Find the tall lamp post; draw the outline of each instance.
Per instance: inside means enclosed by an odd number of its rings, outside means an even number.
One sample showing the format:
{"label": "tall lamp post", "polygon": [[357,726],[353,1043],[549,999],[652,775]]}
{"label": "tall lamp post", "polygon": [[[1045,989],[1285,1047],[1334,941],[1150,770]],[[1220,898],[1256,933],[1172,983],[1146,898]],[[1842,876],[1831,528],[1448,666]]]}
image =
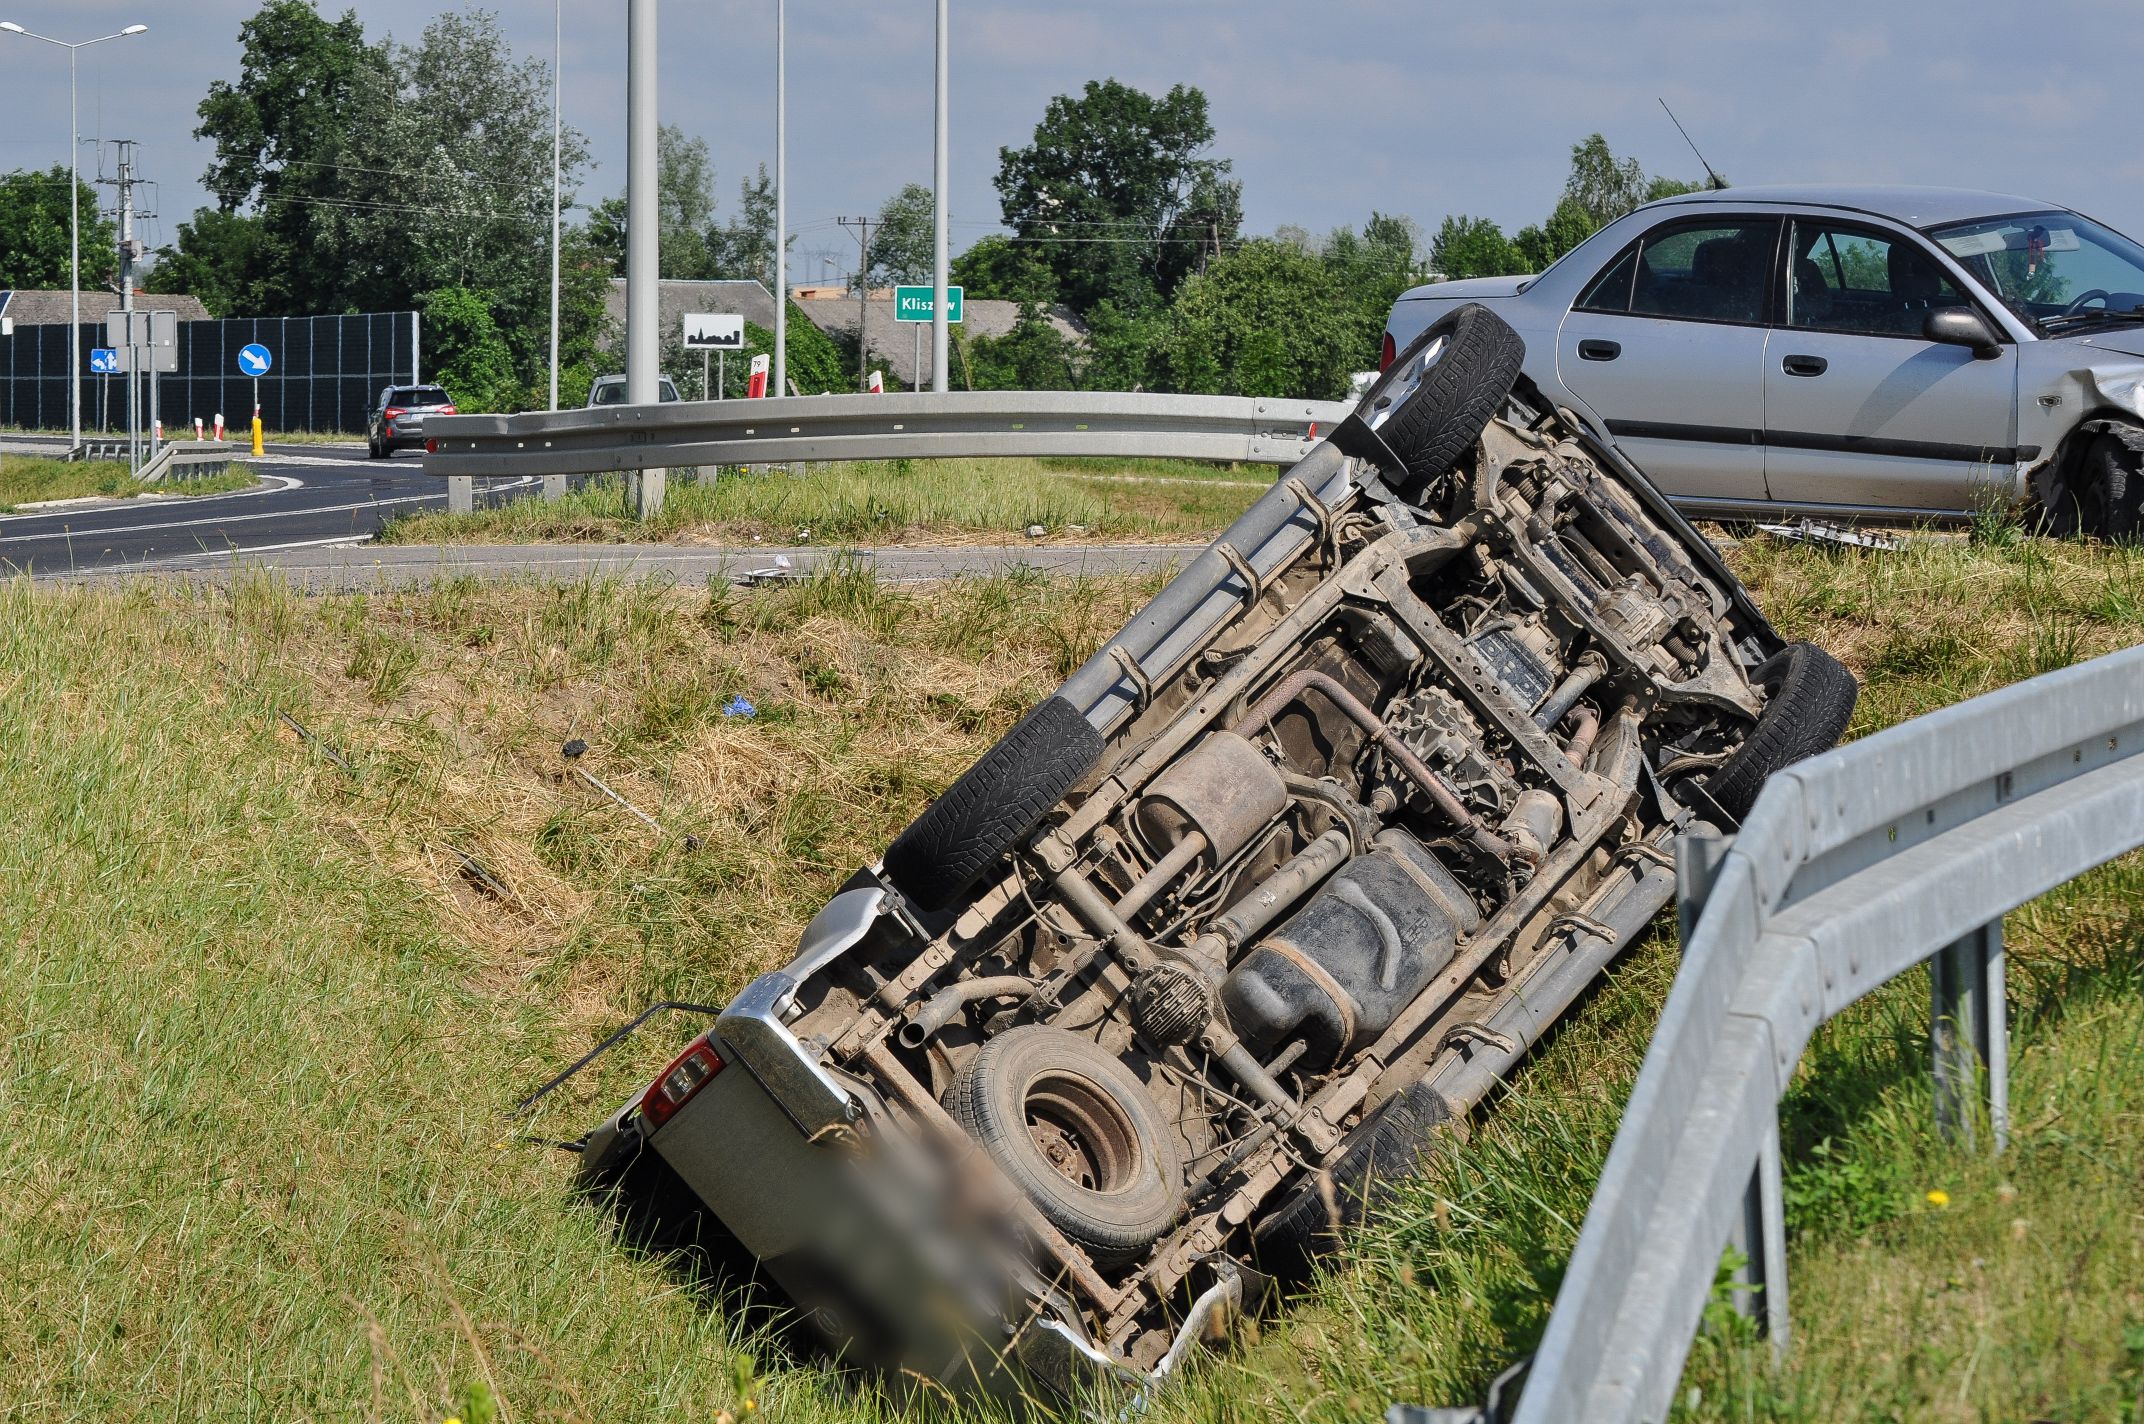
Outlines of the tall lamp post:
{"label": "tall lamp post", "polygon": [[549,409],[556,411],[559,407],[560,268],[562,108],[562,0],[554,0],[554,133],[551,205],[551,249],[550,296]]}
{"label": "tall lamp post", "polygon": [[70,43],[32,32],[13,22],[0,22],[0,30],[68,49],[70,68],[70,284],[72,296],[70,331],[70,400],[72,447],[78,447],[82,444],[81,425],[79,235],[79,200],[78,127],[76,97],[76,51],[93,44],[143,33],[149,27],[138,24],[129,26],[118,32],[86,41]]}
{"label": "tall lamp post", "polygon": [[948,0],[937,0],[935,38],[935,92],[934,99],[932,389],[941,394],[947,391],[949,370],[948,251],[949,123]]}
{"label": "tall lamp post", "polygon": [[786,226],[787,204],[786,153],[786,0],[776,0],[775,58],[775,219],[773,271],[775,285],[771,396],[788,395],[786,368],[787,299]]}

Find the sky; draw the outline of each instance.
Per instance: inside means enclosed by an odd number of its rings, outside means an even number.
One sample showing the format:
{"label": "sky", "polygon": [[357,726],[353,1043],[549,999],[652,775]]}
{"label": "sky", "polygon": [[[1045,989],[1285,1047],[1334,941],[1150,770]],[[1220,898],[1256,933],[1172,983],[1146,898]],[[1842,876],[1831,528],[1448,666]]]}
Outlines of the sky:
{"label": "sky", "polygon": [[[1650,171],[1695,178],[1703,172],[1657,102],[1664,96],[1714,166],[1737,182],[1910,182],[1991,188],[2069,205],[2144,237],[2144,147],[2122,138],[2134,110],[2124,99],[2144,46],[2132,7],[2082,0],[1965,8],[1916,0],[1804,0],[1793,6],[1666,0],[1452,5],[1395,0],[951,0],[952,230],[956,251],[997,226],[997,150],[1026,143],[1049,98],[1105,76],[1157,93],[1180,81],[1205,90],[1218,134],[1212,155],[1234,161],[1250,232],[1358,225],[1373,211],[1404,214],[1431,230],[1450,212],[1490,216],[1511,230],[1545,216],[1561,187],[1571,145],[1595,130]],[[930,181],[933,15],[931,0],[790,0],[788,11],[792,280],[836,276],[853,262],[854,239],[834,218],[872,212],[904,181]],[[76,41],[144,22],[150,32],[80,51],[82,133],[140,140],[143,174],[159,183],[152,246],[208,199],[199,182],[211,152],[190,134],[208,82],[238,74],[237,28],[259,0],[0,0],[0,19]],[[660,0],[660,117],[708,140],[717,172],[718,218],[735,214],[738,180],[772,158],[773,6],[770,0]],[[587,134],[597,166],[581,187],[586,202],[623,190],[626,0],[565,0],[563,69],[565,122]],[[67,146],[66,52],[0,33],[0,171],[64,162]],[[542,0],[493,0],[511,41],[526,55],[551,57],[553,5]],[[415,39],[441,0],[353,0],[368,35]]]}

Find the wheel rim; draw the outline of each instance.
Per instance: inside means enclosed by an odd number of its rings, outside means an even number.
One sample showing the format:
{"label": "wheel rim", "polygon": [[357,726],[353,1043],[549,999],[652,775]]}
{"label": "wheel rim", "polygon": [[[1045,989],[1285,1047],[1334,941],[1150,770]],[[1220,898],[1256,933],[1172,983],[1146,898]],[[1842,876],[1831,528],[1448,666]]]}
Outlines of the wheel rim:
{"label": "wheel rim", "polygon": [[1084,1076],[1053,1071],[1038,1076],[1027,1086],[1021,1108],[1029,1136],[1045,1165],[1073,1186],[1103,1194],[1122,1190],[1132,1182],[1140,1160],[1136,1128],[1111,1095]]}

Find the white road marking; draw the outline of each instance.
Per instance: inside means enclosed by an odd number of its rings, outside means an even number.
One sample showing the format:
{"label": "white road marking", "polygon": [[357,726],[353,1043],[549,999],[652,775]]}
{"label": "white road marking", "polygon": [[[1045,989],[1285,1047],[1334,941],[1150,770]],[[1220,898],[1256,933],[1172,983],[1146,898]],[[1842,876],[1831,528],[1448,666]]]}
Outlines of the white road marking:
{"label": "white road marking", "polygon": [[148,561],[138,567],[146,570],[188,559],[225,558],[240,555],[249,555],[303,548],[321,547],[341,545],[354,546],[369,542],[374,537],[370,534],[347,535],[258,546],[235,546],[224,549],[205,550]]}
{"label": "white road marking", "polygon": [[[336,505],[184,520],[121,526],[100,526],[79,530],[53,530],[44,533],[0,536],[0,545],[72,536],[87,541],[119,534],[156,531],[176,531],[210,525],[220,526],[260,520],[287,519],[436,501],[446,499],[446,490],[439,493]],[[509,484],[490,487],[486,492],[515,489],[536,483],[538,476],[523,476]]]}

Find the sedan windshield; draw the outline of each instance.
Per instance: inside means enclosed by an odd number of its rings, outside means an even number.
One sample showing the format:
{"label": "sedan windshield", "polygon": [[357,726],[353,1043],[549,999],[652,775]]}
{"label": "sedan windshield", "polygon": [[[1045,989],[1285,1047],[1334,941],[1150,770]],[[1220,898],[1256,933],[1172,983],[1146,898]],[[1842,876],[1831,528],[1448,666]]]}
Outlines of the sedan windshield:
{"label": "sedan windshield", "polygon": [[2063,210],[1982,220],[1932,229],[1930,235],[2016,314],[2047,332],[2061,332],[2083,324],[2144,319],[2144,246],[2078,214]]}

